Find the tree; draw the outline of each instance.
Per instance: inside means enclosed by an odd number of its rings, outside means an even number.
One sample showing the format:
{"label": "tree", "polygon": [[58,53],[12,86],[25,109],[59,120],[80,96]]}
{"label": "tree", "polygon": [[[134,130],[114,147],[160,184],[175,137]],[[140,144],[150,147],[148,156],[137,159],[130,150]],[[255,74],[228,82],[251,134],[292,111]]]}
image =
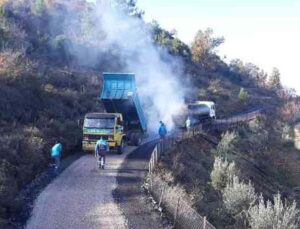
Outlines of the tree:
{"label": "tree", "polygon": [[115,5],[120,9],[129,15],[134,16],[140,17],[141,18],[144,13],[143,11],[139,10],[137,6],[136,5],[137,0],[111,0],[112,5]]}
{"label": "tree", "polygon": [[276,89],[280,89],[281,87],[280,73],[278,69],[277,68],[273,68],[271,75],[270,75],[268,83],[271,88]]}
{"label": "tree", "polygon": [[175,55],[177,55],[190,59],[191,57],[191,53],[189,47],[179,39],[176,36],[176,31],[172,31],[170,32],[165,30],[161,28],[157,21],[152,21],[150,25],[150,27],[152,31],[152,38],[156,44],[157,44],[167,49],[169,53],[171,53]]}
{"label": "tree", "polygon": [[224,42],[224,38],[222,37],[213,37],[213,31],[211,28],[207,28],[205,31],[199,30],[196,35],[193,42],[192,43],[191,48],[193,60],[197,63],[199,63],[203,65],[208,62],[209,57],[215,53],[215,49],[219,46]]}
{"label": "tree", "polygon": [[247,91],[243,88],[241,88],[239,94],[239,98],[242,103],[245,103],[248,98],[248,96],[249,96]]}
{"label": "tree", "polygon": [[268,79],[268,75],[265,71],[264,73],[264,70],[260,70],[259,74],[258,75],[258,80],[261,86],[265,87],[266,85],[267,77]]}
{"label": "tree", "polygon": [[45,11],[46,10],[46,6],[44,0],[35,0],[33,3],[32,7],[31,8],[33,14],[41,16]]}

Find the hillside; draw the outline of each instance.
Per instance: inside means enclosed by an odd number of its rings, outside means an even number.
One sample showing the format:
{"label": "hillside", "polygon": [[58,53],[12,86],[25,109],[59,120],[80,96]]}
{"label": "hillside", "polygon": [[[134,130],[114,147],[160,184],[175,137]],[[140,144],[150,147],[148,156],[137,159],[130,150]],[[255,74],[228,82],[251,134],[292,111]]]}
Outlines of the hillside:
{"label": "hillside", "polygon": [[[258,107],[263,107],[267,112],[267,119],[259,131],[268,131],[270,137],[268,141],[268,155],[262,149],[262,154],[271,158],[270,153],[275,151],[279,161],[285,158],[281,153],[289,152],[291,160],[286,162],[289,166],[284,178],[280,171],[270,171],[275,177],[275,181],[286,187],[298,186],[297,176],[288,176],[298,172],[296,164],[297,152],[290,143],[285,142],[280,146],[272,144],[280,138],[284,126],[288,126],[290,131],[299,118],[299,99],[293,97],[292,93],[282,88],[276,70],[268,79],[265,73],[255,65],[242,63],[239,59],[227,64],[214,51],[224,40],[214,37],[211,30],[199,31],[191,48],[179,40],[176,35],[164,30],[156,23],[147,24],[143,21],[142,12],[136,8],[134,1],[117,1],[113,8],[108,4],[95,5],[82,0],[69,1],[63,0],[35,0],[13,1],[5,0],[0,2],[0,129],[1,136],[0,143],[1,164],[0,169],[0,228],[6,227],[9,217],[18,212],[22,203],[18,199],[18,193],[35,177],[47,168],[50,160],[49,149],[56,139],[62,139],[64,157],[80,150],[81,138],[81,128],[77,123],[87,112],[104,110],[98,99],[101,83],[101,75],[103,71],[119,72],[130,71],[136,73],[142,97],[149,108],[146,112],[154,129],[158,120],[170,117],[181,102],[195,100],[212,100],[217,103],[218,117],[224,117]],[[239,146],[241,152],[254,144],[244,140]],[[213,157],[206,152],[207,160],[205,169],[212,167]],[[250,148],[249,156],[255,160],[262,160],[256,155],[257,150]],[[246,98],[239,96],[242,87],[249,93]],[[198,184],[205,185],[209,178],[209,171],[205,171],[208,177]],[[195,153],[200,146],[196,142],[193,146]],[[190,177],[205,172],[202,168]],[[279,125],[270,127],[275,120]],[[193,164],[183,166],[197,166],[197,162]],[[266,142],[260,142],[264,148]],[[251,136],[257,134],[254,130]]]}

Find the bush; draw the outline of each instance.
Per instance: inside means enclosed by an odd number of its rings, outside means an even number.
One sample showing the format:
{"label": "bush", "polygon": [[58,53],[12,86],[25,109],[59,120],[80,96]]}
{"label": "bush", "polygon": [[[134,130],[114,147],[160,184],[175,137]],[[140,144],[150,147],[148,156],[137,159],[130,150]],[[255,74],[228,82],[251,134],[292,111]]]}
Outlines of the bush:
{"label": "bush", "polygon": [[266,205],[262,196],[260,196],[258,204],[249,208],[247,216],[250,227],[254,229],[263,229],[267,228],[280,229],[294,229],[299,228],[300,224],[300,211],[296,207],[295,201],[290,205],[285,204],[281,201],[281,197],[279,193],[276,195],[274,195],[274,204],[270,203],[272,202],[267,200]]}
{"label": "bush", "polygon": [[34,15],[41,16],[45,11],[46,10],[46,6],[44,0],[34,0],[32,3],[31,10]]}
{"label": "bush", "polygon": [[231,180],[235,173],[236,168],[235,167],[235,163],[233,162],[229,163],[226,158],[224,161],[222,158],[216,156],[213,169],[211,173],[212,186],[216,189],[219,190],[223,190],[226,186],[230,179]]}
{"label": "bush", "polygon": [[293,140],[293,136],[291,135],[293,135],[292,131],[293,133],[291,126],[290,126],[287,124],[285,124],[282,129],[282,137],[281,135],[283,142],[289,142]]}
{"label": "bush", "polygon": [[240,182],[238,177],[234,175],[232,179],[228,182],[226,187],[225,188],[222,193],[223,195],[224,204],[227,211],[231,214],[235,215],[240,213],[244,210],[247,210],[251,205],[257,198],[254,187],[253,186],[249,180],[249,184],[246,184],[244,182]]}
{"label": "bush", "polygon": [[260,132],[263,128],[263,124],[258,118],[254,118],[256,119],[251,120],[248,122],[248,126],[252,133],[256,133]]}
{"label": "bush", "polygon": [[212,152],[218,156],[225,157],[234,149],[234,144],[237,140],[238,135],[234,132],[229,132],[227,131],[226,133],[222,135],[222,138],[217,147],[217,148],[212,151]]}
{"label": "bush", "polygon": [[239,94],[239,100],[243,103],[245,103],[247,101],[248,97],[249,96],[247,91],[243,88],[241,88]]}

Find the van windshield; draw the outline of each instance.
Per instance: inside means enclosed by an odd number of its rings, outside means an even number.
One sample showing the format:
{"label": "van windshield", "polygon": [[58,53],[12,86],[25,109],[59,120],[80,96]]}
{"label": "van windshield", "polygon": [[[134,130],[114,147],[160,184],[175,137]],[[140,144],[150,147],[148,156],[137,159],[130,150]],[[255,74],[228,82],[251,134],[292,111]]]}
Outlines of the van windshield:
{"label": "van windshield", "polygon": [[86,118],[84,121],[84,127],[89,128],[98,128],[109,129],[113,129],[115,125],[115,119],[113,118],[100,118],[102,119],[94,118]]}
{"label": "van windshield", "polygon": [[200,110],[209,108],[207,105],[203,104],[192,104],[187,107],[191,110],[198,110],[199,109]]}

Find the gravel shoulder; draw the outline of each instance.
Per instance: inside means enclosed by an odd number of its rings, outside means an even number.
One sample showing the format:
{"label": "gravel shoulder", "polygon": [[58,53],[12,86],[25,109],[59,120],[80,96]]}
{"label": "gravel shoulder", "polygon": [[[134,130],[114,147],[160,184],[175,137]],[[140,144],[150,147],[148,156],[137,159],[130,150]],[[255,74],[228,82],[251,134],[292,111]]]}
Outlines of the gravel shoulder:
{"label": "gravel shoulder", "polygon": [[31,229],[51,229],[76,228],[80,229],[87,228],[127,228],[127,221],[123,213],[117,204],[116,204],[112,195],[112,190],[116,189],[116,177],[119,169],[126,156],[134,150],[134,147],[127,147],[126,153],[119,155],[113,153],[107,156],[107,165],[105,170],[99,170],[95,158],[91,155],[86,155],[77,160],[49,185],[46,188],[39,196],[35,202],[31,218],[27,221],[26,228]]}
{"label": "gravel shoulder", "polygon": [[149,202],[148,197],[145,193],[142,187],[148,169],[148,165],[150,158],[152,152],[157,142],[155,141],[151,141],[136,149],[135,151],[128,155],[122,164],[117,175],[117,187],[114,191],[113,194],[116,201],[119,205],[127,221],[128,228],[133,229],[149,229],[170,228],[170,224],[167,220],[163,220],[161,216],[155,211],[153,207]]}

